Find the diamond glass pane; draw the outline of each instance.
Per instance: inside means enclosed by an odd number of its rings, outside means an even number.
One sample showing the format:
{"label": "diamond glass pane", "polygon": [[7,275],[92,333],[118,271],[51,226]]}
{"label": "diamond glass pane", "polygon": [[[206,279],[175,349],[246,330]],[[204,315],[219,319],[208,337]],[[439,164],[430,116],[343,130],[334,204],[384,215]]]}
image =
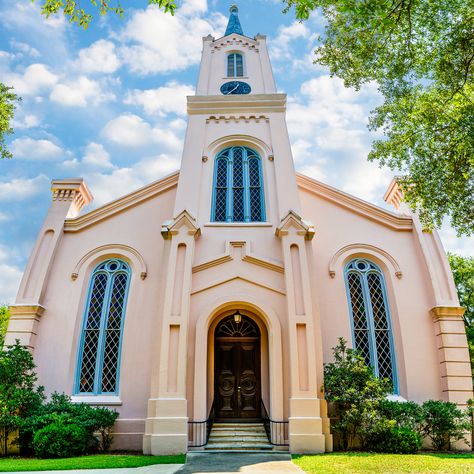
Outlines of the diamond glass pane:
{"label": "diamond glass pane", "polygon": [[383,294],[382,289],[381,276],[375,273],[367,273],[367,281],[369,289],[371,303],[373,316],[374,326],[375,330],[382,329],[388,329],[388,325],[387,316]]}
{"label": "diamond glass pane", "polygon": [[241,54],[235,54],[236,62],[236,76],[241,77],[243,76],[243,58]]}
{"label": "diamond glass pane", "polygon": [[116,330],[107,330],[106,334],[102,374],[102,392],[105,393],[115,392],[116,390],[117,373],[120,339],[120,329]]}
{"label": "diamond glass pane", "polygon": [[367,311],[364,300],[362,286],[362,278],[358,273],[351,272],[347,275],[352,313],[355,344],[356,348],[363,356],[367,364],[370,364],[370,350],[368,326]]}
{"label": "diamond glass pane", "polygon": [[107,284],[107,275],[103,273],[94,274],[87,313],[86,326],[84,333],[84,338],[80,373],[79,390],[84,393],[92,392],[94,388],[94,382],[96,370],[97,353],[101,318],[102,309],[104,302],[104,297]]}
{"label": "diamond glass pane", "polygon": [[249,161],[249,182],[251,187],[259,187],[260,185],[260,166],[259,160],[255,158],[251,158]]}
{"label": "diamond glass pane", "polygon": [[226,222],[226,212],[227,194],[227,190],[224,188],[220,188],[216,190],[215,215],[215,221],[220,222]]}
{"label": "diamond glass pane", "polygon": [[233,187],[243,187],[243,156],[242,149],[236,148],[233,152]]}
{"label": "diamond glass pane", "polygon": [[260,188],[250,188],[250,201],[251,221],[255,221],[258,222],[262,220],[261,204],[260,193]]}
{"label": "diamond glass pane", "polygon": [[223,188],[227,187],[227,163],[228,163],[226,159],[218,159],[217,162],[216,182],[216,186],[219,187],[223,187]]}
{"label": "diamond glass pane", "polygon": [[240,222],[244,221],[244,188],[233,188],[233,221]]}
{"label": "diamond glass pane", "polygon": [[377,357],[378,365],[378,376],[381,378],[387,378],[392,381],[393,377],[393,373],[391,353],[389,332],[386,330],[379,330],[375,332],[376,346]]}

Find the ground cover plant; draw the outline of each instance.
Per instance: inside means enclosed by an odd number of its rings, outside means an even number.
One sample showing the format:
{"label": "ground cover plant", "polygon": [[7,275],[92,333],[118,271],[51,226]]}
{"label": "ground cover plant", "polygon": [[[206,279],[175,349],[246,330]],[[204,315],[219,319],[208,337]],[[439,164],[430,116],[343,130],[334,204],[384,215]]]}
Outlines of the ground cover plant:
{"label": "ground cover plant", "polygon": [[106,455],[95,455],[58,459],[42,459],[13,457],[5,458],[0,458],[0,472],[11,472],[53,470],[64,470],[93,469],[132,468],[152,465],[157,464],[185,464],[185,455],[161,456],[127,455],[120,455],[108,454]]}
{"label": "ground cover plant", "polygon": [[317,455],[293,455],[293,462],[308,474],[322,473],[327,474],[357,474],[361,473],[384,474],[412,473],[421,474],[463,474],[474,471],[474,454],[420,454],[412,455],[365,453],[336,453]]}

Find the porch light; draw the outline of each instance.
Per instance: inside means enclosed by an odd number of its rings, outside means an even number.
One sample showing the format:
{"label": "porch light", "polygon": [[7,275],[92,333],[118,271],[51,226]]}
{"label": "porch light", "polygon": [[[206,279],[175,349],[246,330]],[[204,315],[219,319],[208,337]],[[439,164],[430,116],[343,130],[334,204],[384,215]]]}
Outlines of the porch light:
{"label": "porch light", "polygon": [[235,323],[239,324],[240,323],[242,319],[242,315],[240,313],[238,309],[235,314],[233,316]]}

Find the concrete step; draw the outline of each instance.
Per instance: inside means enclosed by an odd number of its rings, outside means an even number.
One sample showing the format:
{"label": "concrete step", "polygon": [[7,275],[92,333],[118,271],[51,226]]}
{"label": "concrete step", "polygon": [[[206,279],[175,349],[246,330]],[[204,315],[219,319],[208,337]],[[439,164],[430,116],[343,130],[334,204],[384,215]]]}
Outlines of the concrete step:
{"label": "concrete step", "polygon": [[262,423],[215,423],[212,428],[208,442],[204,449],[208,451],[268,451],[275,449],[268,441],[264,427]]}
{"label": "concrete step", "polygon": [[268,443],[252,443],[254,444],[248,443],[208,443],[205,448],[205,450],[253,450],[263,450],[267,451],[269,450],[273,450],[273,446]]}

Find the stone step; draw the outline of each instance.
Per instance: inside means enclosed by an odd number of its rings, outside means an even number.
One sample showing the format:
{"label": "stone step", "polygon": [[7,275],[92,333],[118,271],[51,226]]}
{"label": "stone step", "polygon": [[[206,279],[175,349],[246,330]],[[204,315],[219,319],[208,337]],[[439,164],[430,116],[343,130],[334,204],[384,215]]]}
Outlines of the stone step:
{"label": "stone step", "polygon": [[265,432],[261,433],[260,432],[256,433],[242,432],[212,432],[210,436],[210,438],[216,437],[217,438],[266,438],[267,436]]}
{"label": "stone step", "polygon": [[273,450],[273,446],[268,443],[208,443],[205,448],[205,450],[267,450]]}
{"label": "stone step", "polygon": [[223,443],[268,443],[268,437],[257,437],[253,436],[251,437],[210,437],[207,443],[214,443],[212,442]]}

